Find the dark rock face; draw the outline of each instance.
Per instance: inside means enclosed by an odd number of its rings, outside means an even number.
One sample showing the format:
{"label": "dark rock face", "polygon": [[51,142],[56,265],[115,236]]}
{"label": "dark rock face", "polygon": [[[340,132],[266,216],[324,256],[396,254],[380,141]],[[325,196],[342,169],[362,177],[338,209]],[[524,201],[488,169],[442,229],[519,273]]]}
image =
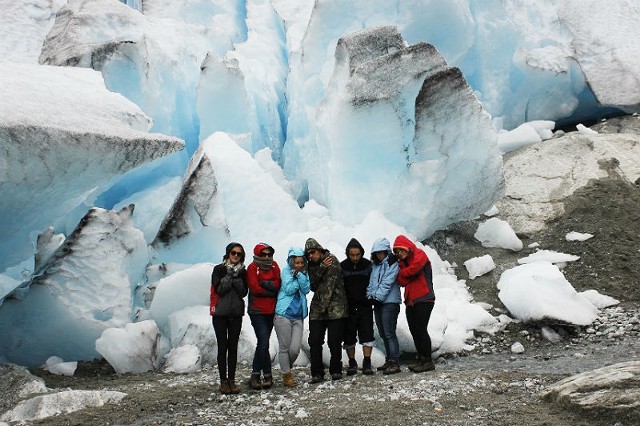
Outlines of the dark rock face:
{"label": "dark rock face", "polygon": [[432,75],[447,68],[446,61],[433,45],[425,43],[419,43],[372,59],[367,62],[359,64],[353,71],[348,87],[353,97],[352,103],[356,106],[378,101],[392,101],[409,86],[419,85]]}
{"label": "dark rock face", "polygon": [[[369,182],[381,182],[376,187],[376,194],[361,195],[349,193],[338,185],[327,185],[327,200],[317,197],[329,205],[338,220],[353,224],[361,219],[354,211],[380,210],[387,217],[420,237],[426,237],[433,232],[459,220],[469,219],[488,209],[503,192],[502,163],[490,117],[483,109],[459,70],[449,67],[441,54],[433,45],[421,42],[407,47],[395,27],[376,27],[341,37],[336,48],[334,72],[318,113],[318,147],[320,162],[338,163],[328,175],[329,181],[346,181],[351,177],[350,170],[357,169],[359,177]],[[362,159],[345,160],[355,148],[369,150],[366,155],[373,167],[369,170],[361,170]],[[457,217],[446,217],[434,205],[459,205]],[[401,211],[396,207],[407,199],[417,202],[412,208],[420,213]],[[376,117],[376,126],[370,125],[371,117]],[[464,129],[454,123],[465,122]],[[310,188],[313,192],[325,188]],[[465,185],[455,184],[464,180]]]}
{"label": "dark rock face", "polygon": [[[102,8],[99,3],[91,0],[70,1],[58,11],[55,22],[43,44],[39,60],[39,64],[63,66],[89,67],[99,70],[104,60],[119,50],[123,44],[137,43],[142,37],[142,24],[143,16],[122,3],[115,3],[108,8]],[[91,44],[84,42],[82,32],[95,25],[95,21],[109,22],[115,27],[130,28],[130,30],[119,34],[111,39],[107,35],[102,45]]]}
{"label": "dark rock face", "polygon": [[339,39],[336,48],[336,62],[347,62],[352,75],[358,66],[382,56],[398,51],[404,47],[404,42],[402,37],[395,26],[385,26],[364,30],[360,32],[345,36]]}
{"label": "dark rock face", "polygon": [[193,227],[190,221],[190,208],[194,209],[201,222],[205,226],[204,220],[218,191],[218,185],[211,162],[206,155],[194,157],[195,166],[189,170],[180,192],[170,210],[161,225],[157,235],[152,243],[152,247],[160,247],[171,243],[191,233]]}

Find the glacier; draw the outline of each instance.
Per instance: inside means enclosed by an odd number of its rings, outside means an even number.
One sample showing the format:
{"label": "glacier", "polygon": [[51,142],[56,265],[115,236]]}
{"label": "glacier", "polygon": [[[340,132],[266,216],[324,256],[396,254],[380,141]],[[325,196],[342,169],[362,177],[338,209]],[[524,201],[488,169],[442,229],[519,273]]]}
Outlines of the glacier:
{"label": "glacier", "polygon": [[[497,1],[433,0],[347,2],[343,0],[200,0],[196,2],[91,0],[34,0],[27,2],[0,1],[0,111],[0,237],[1,359],[36,366],[52,355],[75,361],[99,356],[94,343],[107,330],[124,328],[129,322],[154,320],[152,302],[157,283],[182,273],[206,286],[204,275],[192,272],[221,258],[227,241],[238,240],[248,247],[259,241],[269,241],[280,255],[312,235],[335,253],[341,253],[348,238],[357,237],[367,248],[377,236],[404,233],[419,241],[452,223],[473,218],[491,208],[505,190],[500,135],[524,125],[525,139],[550,138],[552,122],[559,126],[640,110],[640,95],[637,36],[640,6],[636,0],[618,0],[601,9],[594,0]],[[497,329],[495,321],[479,313],[466,320],[455,312],[476,310],[463,286],[431,250],[441,302],[433,317],[434,349],[458,351],[472,329]],[[177,343],[161,320],[158,338],[144,358],[154,367]],[[163,317],[187,308],[166,302]],[[59,317],[48,325],[47,314]],[[94,236],[92,226],[104,227]]]}

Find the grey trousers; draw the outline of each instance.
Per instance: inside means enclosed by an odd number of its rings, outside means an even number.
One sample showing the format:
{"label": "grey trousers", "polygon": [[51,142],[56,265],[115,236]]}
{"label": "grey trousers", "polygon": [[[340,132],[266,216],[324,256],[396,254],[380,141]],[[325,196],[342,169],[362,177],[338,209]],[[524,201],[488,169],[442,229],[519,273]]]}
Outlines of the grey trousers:
{"label": "grey trousers", "polygon": [[274,319],[274,327],[279,344],[279,352],[278,356],[281,372],[285,373],[289,372],[300,352],[302,344],[303,330],[303,320],[293,320],[282,316],[276,315]]}

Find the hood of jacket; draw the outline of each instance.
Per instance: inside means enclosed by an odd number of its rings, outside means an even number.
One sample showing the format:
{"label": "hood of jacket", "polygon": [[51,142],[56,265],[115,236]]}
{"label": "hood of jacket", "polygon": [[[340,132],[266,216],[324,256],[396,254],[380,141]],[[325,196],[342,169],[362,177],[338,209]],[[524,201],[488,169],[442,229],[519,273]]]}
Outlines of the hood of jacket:
{"label": "hood of jacket", "polygon": [[371,249],[371,253],[379,252],[383,251],[389,253],[387,254],[391,253],[391,248],[390,243],[388,239],[383,237],[384,238],[379,238],[375,240],[373,244]]}
{"label": "hood of jacket", "polygon": [[409,254],[409,255],[413,254],[416,250],[416,245],[409,239],[405,236],[404,235],[401,235],[397,236],[394,242],[393,247],[394,250],[398,249],[402,249],[406,250]]}
{"label": "hood of jacket", "polygon": [[348,258],[349,253],[349,249],[354,248],[358,248],[361,252],[361,256],[364,257],[365,251],[363,247],[360,243],[356,238],[352,238],[347,245],[345,251],[345,253]]}
{"label": "hood of jacket", "polygon": [[290,247],[288,251],[287,259],[290,260],[291,258],[298,257],[304,257],[305,253],[305,252],[302,248],[298,247]]}
{"label": "hood of jacket", "polygon": [[308,238],[305,243],[305,245],[304,249],[305,253],[309,250],[313,249],[318,250],[324,252],[325,250],[316,240],[312,238]]}

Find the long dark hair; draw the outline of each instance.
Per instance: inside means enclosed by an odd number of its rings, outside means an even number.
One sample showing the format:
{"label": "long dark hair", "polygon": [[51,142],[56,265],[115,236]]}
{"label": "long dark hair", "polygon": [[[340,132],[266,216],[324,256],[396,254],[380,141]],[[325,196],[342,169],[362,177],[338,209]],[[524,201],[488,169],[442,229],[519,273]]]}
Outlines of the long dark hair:
{"label": "long dark hair", "polygon": [[235,242],[232,242],[227,245],[225,250],[225,254],[223,257],[223,261],[227,260],[229,257],[230,252],[234,249],[232,248],[238,247],[242,250],[242,255],[240,257],[240,263],[244,263],[245,259],[245,251],[243,246],[239,243]]}

